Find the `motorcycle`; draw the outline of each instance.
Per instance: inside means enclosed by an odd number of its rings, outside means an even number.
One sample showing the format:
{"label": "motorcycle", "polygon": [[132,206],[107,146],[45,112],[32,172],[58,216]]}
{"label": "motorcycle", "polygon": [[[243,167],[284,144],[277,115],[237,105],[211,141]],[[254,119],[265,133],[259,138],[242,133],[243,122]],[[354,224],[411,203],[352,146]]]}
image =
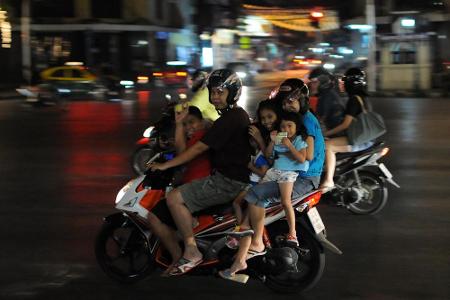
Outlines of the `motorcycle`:
{"label": "motorcycle", "polygon": [[[170,263],[170,256],[158,239],[150,230],[146,221],[148,213],[164,195],[170,184],[174,170],[149,171],[127,183],[119,192],[114,205],[120,212],[105,217],[103,225],[96,238],[95,247],[96,258],[103,271],[111,278],[122,283],[134,283],[146,277],[158,267],[167,268]],[[293,201],[293,206],[296,212],[299,247],[291,246],[285,241],[284,234],[288,229],[282,205],[277,202],[266,208],[264,239],[267,252],[264,256],[258,256],[248,260],[247,274],[261,280],[266,286],[275,291],[285,293],[300,292],[312,288],[321,278],[325,265],[325,247],[338,255],[342,253],[337,247],[327,240],[325,228],[316,207],[321,197],[321,191],[315,190]],[[205,260],[188,274],[214,274],[231,265],[235,251],[226,246],[227,236],[233,236],[238,238],[240,233],[233,232],[236,220],[230,204],[209,208],[196,214],[196,225],[193,230],[197,244]],[[149,162],[156,161],[162,162],[170,159],[168,152],[162,152],[154,155]]]}
{"label": "motorcycle", "polygon": [[378,161],[389,152],[389,148],[385,146],[385,142],[378,142],[367,149],[358,152],[338,153],[336,157],[336,169],[334,178],[335,188],[329,192],[325,194],[325,198],[339,206],[343,206],[353,213],[364,215],[370,214],[372,215],[378,213],[386,205],[388,198],[388,191],[386,181],[397,188],[401,188],[393,179],[393,175],[384,164]]}

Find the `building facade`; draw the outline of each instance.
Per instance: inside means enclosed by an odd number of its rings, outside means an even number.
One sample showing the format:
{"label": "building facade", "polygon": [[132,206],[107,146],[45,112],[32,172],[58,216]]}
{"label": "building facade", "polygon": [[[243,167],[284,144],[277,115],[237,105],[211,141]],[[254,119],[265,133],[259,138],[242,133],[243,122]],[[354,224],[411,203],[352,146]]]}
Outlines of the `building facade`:
{"label": "building facade", "polygon": [[197,42],[192,23],[193,8],[192,1],[170,0],[69,0],[62,1],[41,0],[22,0],[22,4],[17,1],[6,1],[5,7],[9,10],[12,27],[12,48],[0,50],[0,62],[9,75],[0,75],[1,82],[25,80],[21,66],[27,51],[22,51],[26,44],[22,45],[21,35],[23,28],[23,18],[29,10],[29,27],[30,31],[29,54],[31,58],[31,71],[34,82],[40,71],[54,65],[59,65],[69,61],[79,61],[92,68],[107,64],[122,74],[131,76],[149,61],[155,64],[178,59],[189,60],[196,50]]}

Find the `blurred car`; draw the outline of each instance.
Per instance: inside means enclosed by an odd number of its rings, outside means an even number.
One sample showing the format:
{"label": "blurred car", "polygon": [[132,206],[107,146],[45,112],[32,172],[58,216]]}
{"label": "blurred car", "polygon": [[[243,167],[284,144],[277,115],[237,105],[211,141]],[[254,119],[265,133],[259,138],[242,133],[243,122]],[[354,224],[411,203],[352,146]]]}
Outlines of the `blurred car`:
{"label": "blurred car", "polygon": [[231,62],[226,64],[225,68],[229,69],[235,72],[239,76],[242,81],[243,85],[253,85],[255,76],[257,73],[256,67],[250,62]]}
{"label": "blurred car", "polygon": [[295,69],[312,69],[322,65],[322,60],[313,57],[295,56],[292,60],[290,64],[289,63],[290,68]]}
{"label": "blurred car", "polygon": [[81,97],[92,96],[96,98],[103,99],[105,96],[108,90],[99,80],[97,76],[86,67],[81,65],[66,65],[64,66],[52,67],[41,72],[40,75],[42,83],[38,85],[39,91],[39,98],[45,98],[42,100],[56,100],[61,97]]}
{"label": "blurred car", "polygon": [[143,68],[138,73],[136,77],[136,84],[137,88],[167,87],[187,87],[189,73],[193,72],[193,68],[188,65],[180,63],[180,64],[168,62],[164,65],[145,64]]}

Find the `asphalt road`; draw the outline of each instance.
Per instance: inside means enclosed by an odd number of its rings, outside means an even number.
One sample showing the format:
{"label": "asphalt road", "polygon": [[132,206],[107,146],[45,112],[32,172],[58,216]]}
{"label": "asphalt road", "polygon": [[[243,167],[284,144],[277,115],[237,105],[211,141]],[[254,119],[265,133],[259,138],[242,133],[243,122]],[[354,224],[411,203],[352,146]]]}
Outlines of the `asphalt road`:
{"label": "asphalt road", "polygon": [[[276,295],[255,279],[244,286],[212,277],[188,276],[167,279],[154,275],[137,284],[129,286],[117,284],[104,275],[96,263],[93,250],[94,238],[104,216],[113,212],[116,192],[133,176],[130,166],[130,158],[135,142],[149,123],[157,118],[162,106],[158,92],[140,93],[138,99],[116,102],[73,101],[64,112],[57,107],[34,108],[23,104],[20,100],[0,101],[0,299],[186,299],[231,299],[248,297],[259,299],[450,299],[450,235],[449,231],[450,209],[450,154],[449,127],[450,99],[373,98],[374,107],[385,117],[389,131],[385,138],[391,149],[384,161],[402,188],[389,187],[389,201],[383,211],[374,216],[356,216],[342,208],[321,204],[319,209],[328,231],[329,238],[344,251],[342,256],[327,252],[327,261],[323,278],[314,289],[302,295]],[[299,73],[290,72],[279,74],[265,74],[259,79],[260,86],[247,88],[241,104],[252,113],[256,106],[281,79]]]}

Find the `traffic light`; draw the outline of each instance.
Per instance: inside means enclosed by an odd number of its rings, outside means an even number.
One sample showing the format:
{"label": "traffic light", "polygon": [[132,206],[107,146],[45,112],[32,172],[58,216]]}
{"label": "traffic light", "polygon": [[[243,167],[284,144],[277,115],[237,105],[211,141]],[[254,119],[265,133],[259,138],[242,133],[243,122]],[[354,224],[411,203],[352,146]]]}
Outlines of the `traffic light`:
{"label": "traffic light", "polygon": [[310,23],[312,27],[316,28],[320,28],[320,19],[324,17],[324,15],[322,11],[318,10],[314,10],[310,12]]}

